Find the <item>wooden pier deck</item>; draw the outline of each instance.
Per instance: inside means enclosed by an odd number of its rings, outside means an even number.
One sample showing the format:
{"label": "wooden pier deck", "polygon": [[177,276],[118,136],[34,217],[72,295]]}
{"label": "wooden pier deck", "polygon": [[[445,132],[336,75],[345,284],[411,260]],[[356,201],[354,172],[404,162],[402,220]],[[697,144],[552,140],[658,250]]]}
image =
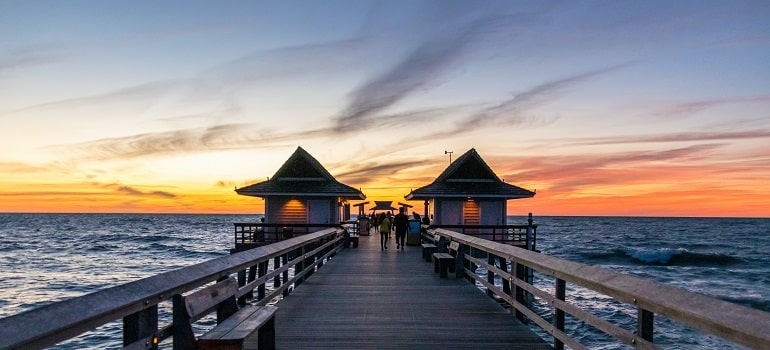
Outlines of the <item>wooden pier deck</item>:
{"label": "wooden pier deck", "polygon": [[279,308],[276,317],[276,344],[278,349],[545,349],[553,349],[495,301],[464,279],[455,279],[450,272],[450,279],[442,279],[433,272],[433,265],[422,260],[420,246],[407,246],[405,251],[396,251],[393,237],[389,242],[389,250],[382,252],[379,245],[379,235],[361,236],[359,247],[343,251],[278,304]]}

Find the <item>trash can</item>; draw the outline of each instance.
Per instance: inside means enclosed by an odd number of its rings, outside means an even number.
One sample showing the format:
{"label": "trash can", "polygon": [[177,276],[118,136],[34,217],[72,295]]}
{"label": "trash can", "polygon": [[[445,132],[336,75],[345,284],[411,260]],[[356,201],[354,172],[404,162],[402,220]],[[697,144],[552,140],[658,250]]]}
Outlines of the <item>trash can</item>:
{"label": "trash can", "polygon": [[421,224],[419,220],[409,219],[409,225],[406,240],[406,245],[419,245],[421,242]]}
{"label": "trash can", "polygon": [[370,227],[369,218],[365,216],[360,216],[358,219],[358,231],[359,235],[370,235],[369,228]]}

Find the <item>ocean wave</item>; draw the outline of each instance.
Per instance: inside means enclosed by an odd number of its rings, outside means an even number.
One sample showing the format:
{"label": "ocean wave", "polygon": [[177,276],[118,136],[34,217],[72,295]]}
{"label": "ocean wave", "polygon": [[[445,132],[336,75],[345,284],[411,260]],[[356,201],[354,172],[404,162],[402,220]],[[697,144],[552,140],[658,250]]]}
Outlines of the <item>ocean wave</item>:
{"label": "ocean wave", "polygon": [[602,263],[632,263],[648,265],[687,266],[720,266],[738,263],[742,261],[742,259],[725,254],[712,252],[697,252],[688,250],[684,248],[654,248],[656,249],[644,248],[628,247],[626,248],[616,248],[609,251],[593,252],[587,252],[582,255],[589,260]]}
{"label": "ocean wave", "polygon": [[710,253],[695,252],[682,248],[663,248],[653,249],[631,248],[626,248],[625,253],[632,258],[645,264],[662,265],[683,265],[692,266],[717,265],[721,266],[740,262],[741,258],[719,253]]}
{"label": "ocean wave", "polygon": [[770,300],[762,299],[762,296],[752,297],[724,297],[719,297],[726,301],[734,303],[743,305],[748,307],[765,311],[770,313]]}

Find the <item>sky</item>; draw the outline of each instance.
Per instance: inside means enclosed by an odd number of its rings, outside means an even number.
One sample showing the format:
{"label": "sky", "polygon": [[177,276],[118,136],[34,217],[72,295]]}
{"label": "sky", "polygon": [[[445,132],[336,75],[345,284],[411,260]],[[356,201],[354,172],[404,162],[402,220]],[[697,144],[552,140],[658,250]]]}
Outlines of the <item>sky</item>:
{"label": "sky", "polygon": [[403,201],[408,191],[429,184],[457,157],[473,147],[503,181],[537,192],[534,198],[508,201],[508,215],[584,215],[770,217],[770,1],[315,1],[0,1],[0,212],[232,213],[263,213],[263,199],[236,195],[234,189],[268,179],[299,146],[315,157],[338,181],[362,190],[369,200]]}

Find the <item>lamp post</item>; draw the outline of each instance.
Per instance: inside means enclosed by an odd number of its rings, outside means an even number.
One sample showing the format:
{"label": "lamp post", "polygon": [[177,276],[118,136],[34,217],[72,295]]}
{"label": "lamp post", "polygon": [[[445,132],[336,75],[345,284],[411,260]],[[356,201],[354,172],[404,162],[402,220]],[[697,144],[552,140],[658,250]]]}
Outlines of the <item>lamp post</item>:
{"label": "lamp post", "polygon": [[449,161],[450,165],[452,161],[452,157],[451,159],[453,151],[446,151],[445,149],[445,155],[448,154],[449,156]]}

